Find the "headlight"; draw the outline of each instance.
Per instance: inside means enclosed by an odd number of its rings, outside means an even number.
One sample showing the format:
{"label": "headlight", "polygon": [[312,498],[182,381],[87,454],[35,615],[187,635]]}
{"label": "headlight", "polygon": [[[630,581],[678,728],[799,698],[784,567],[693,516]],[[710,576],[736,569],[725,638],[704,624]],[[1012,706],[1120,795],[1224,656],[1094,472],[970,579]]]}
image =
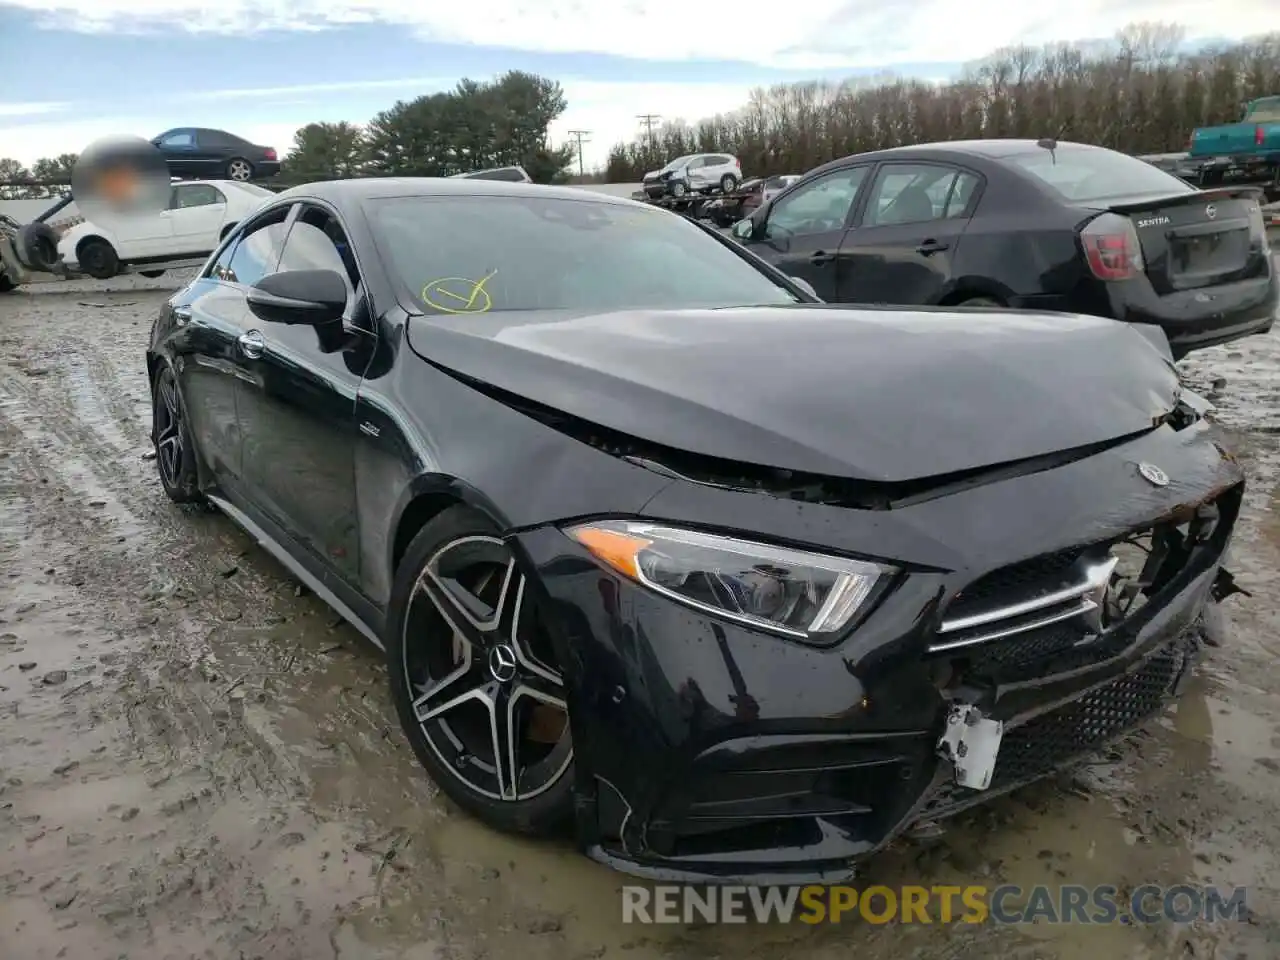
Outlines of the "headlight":
{"label": "headlight", "polygon": [[809,639],[831,634],[846,626],[889,570],[873,563],[771,546],[733,538],[643,522],[607,521],[574,526],[565,531],[605,565],[667,597],[721,616],[788,635]]}

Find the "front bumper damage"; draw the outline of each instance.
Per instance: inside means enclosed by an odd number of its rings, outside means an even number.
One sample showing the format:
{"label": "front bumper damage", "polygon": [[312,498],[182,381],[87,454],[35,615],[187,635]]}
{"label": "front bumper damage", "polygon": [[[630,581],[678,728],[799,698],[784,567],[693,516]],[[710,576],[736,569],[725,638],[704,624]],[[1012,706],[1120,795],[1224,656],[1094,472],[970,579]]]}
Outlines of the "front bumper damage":
{"label": "front bumper damage", "polygon": [[[566,667],[575,750],[578,841],[591,857],[634,875],[677,882],[832,883],[850,879],[856,863],[916,825],[931,823],[1038,779],[1094,751],[1154,716],[1182,688],[1202,649],[1201,615],[1209,598],[1232,592],[1230,576],[1220,569],[1244,490],[1240,469],[1198,426],[1179,431],[1167,427],[1083,461],[886,511],[850,511],[673,483],[645,508],[651,518],[762,530],[785,538],[786,516],[806,545],[853,513],[886,543],[913,544],[906,574],[840,644],[823,648],[781,639],[679,606],[601,568],[556,528],[519,533],[517,546],[540,572],[550,624]],[[1062,602],[948,631],[976,611],[1021,610],[1027,597],[1044,599],[1090,564],[1127,549],[1136,536],[1168,561],[1137,602],[1103,622],[1101,613],[1068,615]],[[1173,479],[1163,488],[1140,479],[1136,466],[1159,462]],[[1103,606],[1134,598],[1133,588],[1083,596]],[[951,719],[975,722],[970,736],[947,735]],[[970,768],[957,779],[956,748],[962,744]],[[853,551],[850,540],[832,532],[830,547]]]}

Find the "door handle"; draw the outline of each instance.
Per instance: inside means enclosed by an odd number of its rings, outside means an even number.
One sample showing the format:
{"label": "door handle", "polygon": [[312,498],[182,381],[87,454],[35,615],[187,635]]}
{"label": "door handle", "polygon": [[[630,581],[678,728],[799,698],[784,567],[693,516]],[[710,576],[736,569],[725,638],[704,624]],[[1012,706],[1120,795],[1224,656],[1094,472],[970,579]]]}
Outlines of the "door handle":
{"label": "door handle", "polygon": [[172,312],[175,319],[179,324],[184,324],[188,322],[192,319],[192,310],[190,306],[186,305],[172,307]]}
{"label": "door handle", "polygon": [[253,330],[241,335],[238,339],[238,342],[242,352],[248,358],[261,358],[265,346],[265,342],[260,332]]}
{"label": "door handle", "polygon": [[926,256],[949,249],[949,244],[943,243],[933,239],[927,239],[916,248],[916,252]]}
{"label": "door handle", "polygon": [[836,258],[835,254],[818,251],[811,255],[809,261],[812,265],[819,266],[832,261]]}

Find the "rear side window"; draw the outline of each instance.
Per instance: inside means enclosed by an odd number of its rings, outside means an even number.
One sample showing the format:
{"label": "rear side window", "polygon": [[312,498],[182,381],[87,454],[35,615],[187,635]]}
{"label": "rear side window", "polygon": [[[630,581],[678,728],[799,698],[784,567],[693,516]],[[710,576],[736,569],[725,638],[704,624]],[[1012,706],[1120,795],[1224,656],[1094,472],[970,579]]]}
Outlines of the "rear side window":
{"label": "rear side window", "polygon": [[1066,145],[1060,145],[1054,150],[1039,148],[1035,151],[1001,158],[1001,162],[1027,173],[1049,187],[1063,199],[1074,202],[1090,202],[1149,194],[1176,195],[1196,192],[1194,187],[1142,160],[1105,149]]}
{"label": "rear side window", "polygon": [[1256,101],[1247,112],[1245,119],[1249,121],[1260,123],[1273,122],[1280,122],[1280,97],[1273,97]]}

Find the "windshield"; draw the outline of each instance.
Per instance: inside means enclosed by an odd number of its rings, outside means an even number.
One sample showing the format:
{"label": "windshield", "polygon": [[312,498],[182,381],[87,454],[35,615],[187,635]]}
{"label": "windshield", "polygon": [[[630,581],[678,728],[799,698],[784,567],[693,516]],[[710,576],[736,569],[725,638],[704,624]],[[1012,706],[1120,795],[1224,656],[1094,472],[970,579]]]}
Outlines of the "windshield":
{"label": "windshield", "polygon": [[426,314],[463,314],[521,310],[591,310],[709,308],[796,303],[798,298],[729,248],[681,216],[658,209],[590,200],[474,196],[389,198],[369,201],[366,206],[380,253]]}
{"label": "windshield", "polygon": [[668,162],[662,169],[663,172],[676,169],[684,165],[693,158],[693,155],[685,155]]}
{"label": "windshield", "polygon": [[1005,162],[1033,175],[1068,201],[1087,202],[1150,194],[1172,195],[1196,192],[1194,187],[1142,160],[1105,149],[1060,144],[1055,150],[1039,148],[1033,153],[1018,154],[1001,158]]}

